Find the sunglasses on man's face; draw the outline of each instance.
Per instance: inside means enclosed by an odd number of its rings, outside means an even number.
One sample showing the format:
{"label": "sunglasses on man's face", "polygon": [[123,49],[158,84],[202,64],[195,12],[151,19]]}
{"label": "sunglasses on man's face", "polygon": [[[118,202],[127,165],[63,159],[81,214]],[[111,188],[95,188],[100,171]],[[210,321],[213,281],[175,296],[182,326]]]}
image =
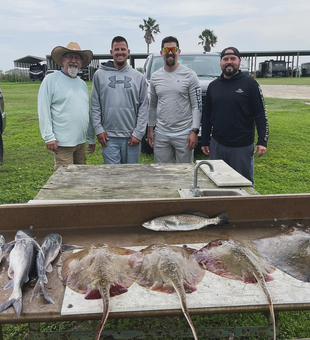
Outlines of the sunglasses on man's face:
{"label": "sunglasses on man's face", "polygon": [[167,54],[171,52],[173,53],[173,54],[177,52],[179,48],[176,46],[172,46],[174,47],[163,47],[162,50],[165,54]]}

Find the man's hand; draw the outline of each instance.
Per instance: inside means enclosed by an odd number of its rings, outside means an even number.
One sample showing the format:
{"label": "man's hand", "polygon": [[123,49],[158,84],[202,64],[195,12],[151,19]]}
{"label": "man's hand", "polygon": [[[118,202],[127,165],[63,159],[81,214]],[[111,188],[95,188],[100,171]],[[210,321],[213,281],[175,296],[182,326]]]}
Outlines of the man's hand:
{"label": "man's hand", "polygon": [[46,144],[46,148],[54,152],[56,152],[58,147],[57,142],[55,139],[54,141],[48,142]]}
{"label": "man's hand", "polygon": [[95,146],[97,145],[93,144],[89,144],[88,147],[88,151],[91,155],[95,150]]}
{"label": "man's hand", "polygon": [[148,135],[147,139],[148,143],[152,149],[154,146],[154,127],[148,127]]}
{"label": "man's hand", "polygon": [[133,136],[131,136],[128,143],[129,146],[135,146],[139,145],[140,141],[140,140]]}
{"label": "man's hand", "polygon": [[209,146],[202,146],[201,149],[204,154],[208,156],[209,156],[210,152],[210,150]]}
{"label": "man's hand", "polygon": [[188,138],[187,143],[187,148],[190,150],[196,149],[195,148],[198,144],[198,137],[196,133],[195,132],[191,132]]}
{"label": "man's hand", "polygon": [[108,136],[106,132],[104,132],[97,135],[98,142],[103,146],[106,147],[107,145],[107,140],[109,140]]}
{"label": "man's hand", "polygon": [[263,156],[266,152],[267,148],[263,146],[259,145],[256,145],[254,151],[254,155],[257,151],[257,157],[259,157]]}

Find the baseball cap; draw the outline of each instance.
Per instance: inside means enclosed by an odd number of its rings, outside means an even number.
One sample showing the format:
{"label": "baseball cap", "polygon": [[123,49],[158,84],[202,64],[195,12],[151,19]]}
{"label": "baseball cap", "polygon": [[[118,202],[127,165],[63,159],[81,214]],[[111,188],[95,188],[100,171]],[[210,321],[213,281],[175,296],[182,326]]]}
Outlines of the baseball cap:
{"label": "baseball cap", "polygon": [[[241,58],[240,53],[238,49],[234,47],[228,47],[224,49],[221,53],[221,59],[226,55],[234,55],[238,57],[240,60]],[[231,50],[234,52],[229,51],[231,52],[226,53],[227,50]]]}

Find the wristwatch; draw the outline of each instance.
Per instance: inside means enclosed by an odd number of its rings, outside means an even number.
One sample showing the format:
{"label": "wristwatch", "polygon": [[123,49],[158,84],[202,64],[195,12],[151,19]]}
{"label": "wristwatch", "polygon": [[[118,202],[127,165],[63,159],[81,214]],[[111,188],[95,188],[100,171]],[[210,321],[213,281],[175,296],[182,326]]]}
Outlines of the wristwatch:
{"label": "wristwatch", "polygon": [[199,129],[198,128],[194,128],[190,131],[193,132],[197,135],[198,135],[199,131]]}

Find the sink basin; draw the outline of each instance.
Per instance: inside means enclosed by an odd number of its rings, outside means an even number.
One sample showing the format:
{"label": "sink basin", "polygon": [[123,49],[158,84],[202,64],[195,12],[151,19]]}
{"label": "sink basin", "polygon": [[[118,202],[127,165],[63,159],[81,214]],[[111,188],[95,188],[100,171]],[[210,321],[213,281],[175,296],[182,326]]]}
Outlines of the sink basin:
{"label": "sink basin", "polygon": [[[197,197],[212,197],[231,196],[245,196],[249,195],[245,190],[241,189],[199,189],[199,196]],[[179,194],[181,198],[190,198],[194,197],[194,193],[189,190],[191,189],[178,189]]]}

